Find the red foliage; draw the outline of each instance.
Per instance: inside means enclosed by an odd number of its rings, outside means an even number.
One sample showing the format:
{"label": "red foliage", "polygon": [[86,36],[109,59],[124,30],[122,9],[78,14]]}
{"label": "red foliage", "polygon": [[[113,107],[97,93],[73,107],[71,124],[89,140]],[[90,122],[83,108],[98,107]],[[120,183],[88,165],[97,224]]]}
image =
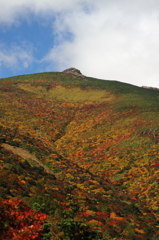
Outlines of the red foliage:
{"label": "red foliage", "polygon": [[98,216],[105,217],[109,217],[109,214],[101,211],[97,211],[96,213]]}
{"label": "red foliage", "polygon": [[19,200],[7,200],[1,199],[0,202],[0,226],[1,232],[0,239],[11,240],[39,240],[41,239],[41,235],[43,232],[43,224],[46,219],[46,215],[42,213],[37,213],[33,211],[23,203]]}
{"label": "red foliage", "polygon": [[158,168],[159,167],[159,163],[155,163],[153,166],[153,167]]}
{"label": "red foliage", "polygon": [[115,225],[119,222],[113,219],[108,223],[111,225]]}

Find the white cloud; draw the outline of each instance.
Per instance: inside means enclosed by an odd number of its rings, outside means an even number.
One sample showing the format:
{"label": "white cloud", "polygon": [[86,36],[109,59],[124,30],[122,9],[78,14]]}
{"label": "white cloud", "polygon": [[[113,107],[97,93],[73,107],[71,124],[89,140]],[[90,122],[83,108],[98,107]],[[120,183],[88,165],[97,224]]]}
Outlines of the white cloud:
{"label": "white cloud", "polygon": [[[54,46],[45,59],[55,62],[60,70],[73,66],[78,68],[86,75],[106,79],[114,79],[141,86],[142,85],[146,85],[159,87],[159,80],[158,82],[159,70],[158,66],[159,58],[159,31],[158,27],[159,23],[158,12],[159,8],[159,4],[153,5],[154,1],[152,1],[152,5],[145,7],[146,2],[140,1],[133,1],[134,4],[127,5],[125,1],[125,5],[119,4],[115,0],[116,4],[105,4],[109,1],[96,1],[97,8],[88,14],[83,11],[74,11],[65,15],[60,17],[56,23],[56,28],[60,34],[67,30],[71,32],[74,36],[73,41],[63,40],[60,45]],[[140,10],[136,6],[140,6]]]}
{"label": "white cloud", "polygon": [[[49,61],[51,71],[52,65],[56,65],[57,70],[62,70],[68,67],[78,67],[84,75],[107,79],[114,79],[140,86],[146,85],[159,87],[159,82],[158,80],[159,72],[158,64],[159,60],[159,6],[159,0],[135,0],[131,1],[125,0],[66,0],[6,0],[4,1],[0,0],[0,23],[13,24],[19,22],[22,17],[27,19],[30,13],[47,18],[54,19],[51,17],[56,17],[56,21],[53,22],[53,32],[57,42],[41,61]],[[15,59],[23,59],[17,53]],[[15,57],[6,54],[10,59]],[[18,60],[6,60],[6,62],[13,61],[20,61]],[[29,59],[26,54],[25,59]]]}
{"label": "white cloud", "polygon": [[9,50],[6,45],[2,44],[0,44],[0,60],[2,68],[4,66],[11,69],[15,70],[20,69],[24,69],[29,67],[29,66],[34,60],[32,53],[32,47],[26,46],[25,42],[24,44],[23,42],[22,46],[13,45]]}
{"label": "white cloud", "polygon": [[27,19],[29,14],[32,13],[36,15],[37,14],[42,14],[45,18],[48,14],[52,15],[51,14],[68,10],[75,8],[76,6],[85,4],[85,2],[90,2],[90,0],[85,1],[83,0],[56,0],[44,0],[46,1],[40,0],[0,0],[0,23],[3,24],[7,24],[11,25],[15,23],[17,23],[19,17]]}

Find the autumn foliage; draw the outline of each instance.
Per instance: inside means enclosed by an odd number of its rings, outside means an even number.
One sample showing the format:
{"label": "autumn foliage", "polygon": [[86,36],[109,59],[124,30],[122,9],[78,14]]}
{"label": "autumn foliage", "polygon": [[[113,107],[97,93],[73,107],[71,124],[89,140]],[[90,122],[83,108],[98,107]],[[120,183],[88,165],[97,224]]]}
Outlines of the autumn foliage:
{"label": "autumn foliage", "polygon": [[[141,240],[157,239],[159,235],[159,197],[159,105],[158,100],[159,92],[151,89],[145,89],[114,81],[104,81],[85,77],[81,79],[80,77],[61,73],[42,73],[40,74],[21,76],[0,80],[0,192],[1,200],[0,204],[1,216],[0,222],[1,226],[1,239],[49,239],[53,240],[80,239],[129,239]],[[71,229],[75,229],[74,235]]]}
{"label": "autumn foliage", "polygon": [[19,200],[5,200],[1,199],[0,204],[0,228],[1,230],[0,239],[5,240],[3,239],[10,240],[23,240],[21,239],[28,240],[41,239],[41,236],[43,232],[43,224],[46,219],[46,215],[41,213],[37,213],[33,211],[23,203]]}

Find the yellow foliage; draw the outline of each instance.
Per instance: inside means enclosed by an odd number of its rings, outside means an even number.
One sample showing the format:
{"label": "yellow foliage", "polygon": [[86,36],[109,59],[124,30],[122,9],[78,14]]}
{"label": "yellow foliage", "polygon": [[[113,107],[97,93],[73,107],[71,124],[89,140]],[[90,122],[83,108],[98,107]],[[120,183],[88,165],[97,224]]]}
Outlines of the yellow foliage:
{"label": "yellow foliage", "polygon": [[26,83],[21,83],[23,84],[19,84],[18,87],[26,91],[33,92],[31,93],[35,93],[39,96],[44,96],[47,98],[52,99],[56,98],[58,99],[67,101],[72,102],[88,102],[85,104],[92,104],[92,101],[101,102],[114,100],[115,97],[109,92],[105,90],[99,89],[90,89],[84,90],[79,87],[74,87],[70,89],[64,87],[59,85],[51,89],[46,93],[46,87],[40,86],[34,86],[30,84]]}
{"label": "yellow foliage", "polygon": [[102,224],[100,222],[94,219],[93,219],[89,221],[89,224],[99,224],[97,225]]}
{"label": "yellow foliage", "polygon": [[47,95],[50,98],[56,98],[67,101],[72,102],[87,102],[88,100],[90,101],[89,104],[91,104],[91,101],[101,102],[108,101],[112,101],[114,98],[115,97],[105,90],[93,90],[95,89],[84,90],[78,87],[76,87],[69,89],[62,86],[57,86],[54,88],[50,89]]}
{"label": "yellow foliage", "polygon": [[122,217],[117,216],[115,212],[111,212],[110,214],[110,218],[115,219],[121,221],[125,219]]}
{"label": "yellow foliage", "polygon": [[66,176],[66,178],[70,179],[74,179],[74,177],[69,173],[67,173]]}
{"label": "yellow foliage", "polygon": [[52,187],[52,190],[57,191],[60,189],[58,187],[54,187],[53,189]]}
{"label": "yellow foliage", "polygon": [[94,216],[96,214],[91,210],[87,210],[86,213],[88,216]]}
{"label": "yellow foliage", "polygon": [[144,234],[145,232],[143,230],[136,228],[135,227],[135,231],[139,233]]}

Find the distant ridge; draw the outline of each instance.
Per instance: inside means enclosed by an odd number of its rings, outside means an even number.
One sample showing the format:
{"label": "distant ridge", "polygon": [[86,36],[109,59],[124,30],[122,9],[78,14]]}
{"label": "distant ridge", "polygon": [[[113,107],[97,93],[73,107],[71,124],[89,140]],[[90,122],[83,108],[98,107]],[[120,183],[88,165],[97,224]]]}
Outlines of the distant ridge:
{"label": "distant ridge", "polygon": [[154,87],[142,86],[143,88],[156,90],[159,91],[159,88]]}

